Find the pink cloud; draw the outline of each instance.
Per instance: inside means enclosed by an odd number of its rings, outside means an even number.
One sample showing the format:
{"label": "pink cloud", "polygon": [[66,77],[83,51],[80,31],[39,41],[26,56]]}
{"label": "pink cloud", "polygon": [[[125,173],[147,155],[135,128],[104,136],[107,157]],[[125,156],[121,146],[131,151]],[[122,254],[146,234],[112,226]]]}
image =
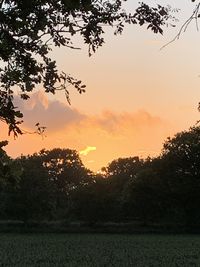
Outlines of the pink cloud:
{"label": "pink cloud", "polygon": [[74,124],[84,119],[85,116],[75,109],[70,108],[70,106],[61,102],[56,100],[52,101],[49,101],[45,94],[40,91],[33,94],[30,99],[25,101],[20,99],[20,97],[15,97],[15,105],[20,109],[24,116],[23,121],[24,119],[24,126],[29,128],[33,128],[35,124],[39,122],[43,126],[47,126],[48,132],[52,132],[59,131],[70,125]]}
{"label": "pink cloud", "polygon": [[[166,137],[173,133],[175,128],[161,117],[153,115],[145,110],[139,110],[135,112],[129,112],[117,113],[109,110],[96,115],[87,115],[71,107],[56,100],[52,101],[48,100],[40,93],[35,93],[32,99],[24,102],[17,97],[15,101],[17,106],[21,109],[24,114],[24,127],[34,129],[35,122],[40,122],[41,125],[47,126],[46,137],[43,139],[36,135],[27,135],[21,136],[16,140],[9,138],[10,142],[7,148],[8,153],[12,156],[18,156],[22,153],[24,154],[36,152],[43,148],[51,149],[56,147],[77,149],[75,150],[79,151],[92,145],[98,148],[94,153],[85,153],[86,155],[81,155],[82,159],[87,167],[96,170],[105,165],[114,158],[138,155],[143,156],[158,154]],[[8,139],[5,124],[1,133],[0,140]]]}

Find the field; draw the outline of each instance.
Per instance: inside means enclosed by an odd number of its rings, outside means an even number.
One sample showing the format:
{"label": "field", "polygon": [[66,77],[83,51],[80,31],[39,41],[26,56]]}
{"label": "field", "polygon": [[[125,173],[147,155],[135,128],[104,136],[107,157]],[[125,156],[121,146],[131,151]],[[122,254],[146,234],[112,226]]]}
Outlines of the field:
{"label": "field", "polygon": [[135,266],[147,267],[162,266],[170,267],[177,266],[185,267],[194,266],[200,266],[200,236],[190,235],[135,235],[81,234],[0,234],[0,266],[11,267],[54,266],[64,266],[71,267],[75,266],[80,267],[85,266],[89,267],[102,266]]}

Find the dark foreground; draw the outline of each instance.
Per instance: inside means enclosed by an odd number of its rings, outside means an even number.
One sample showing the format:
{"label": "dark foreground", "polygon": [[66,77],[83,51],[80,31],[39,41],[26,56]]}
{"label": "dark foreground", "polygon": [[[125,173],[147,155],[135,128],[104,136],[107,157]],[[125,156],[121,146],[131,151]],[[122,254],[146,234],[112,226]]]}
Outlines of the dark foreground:
{"label": "dark foreground", "polygon": [[53,266],[73,266],[81,267],[84,266],[90,267],[101,266],[136,266],[147,267],[164,266],[168,267],[179,266],[183,267],[196,266],[200,266],[200,235],[155,235],[151,234],[145,235],[131,235],[109,234],[20,234],[0,234],[0,266],[12,267],[35,266]]}

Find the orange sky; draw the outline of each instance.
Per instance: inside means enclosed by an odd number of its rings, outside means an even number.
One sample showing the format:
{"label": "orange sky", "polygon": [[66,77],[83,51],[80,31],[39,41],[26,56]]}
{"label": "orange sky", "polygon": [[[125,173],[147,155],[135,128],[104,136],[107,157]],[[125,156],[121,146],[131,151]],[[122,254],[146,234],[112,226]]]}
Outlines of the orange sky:
{"label": "orange sky", "polygon": [[[106,44],[96,54],[89,58],[85,47],[77,40],[82,47],[82,51],[60,50],[55,50],[53,54],[56,58],[61,69],[83,80],[87,87],[87,93],[81,96],[72,90],[71,94],[72,106],[67,105],[65,97],[61,94],[54,96],[46,96],[41,89],[33,94],[32,98],[26,102],[22,102],[17,96],[16,104],[24,113],[24,128],[31,129],[38,121],[42,125],[47,126],[46,137],[42,138],[36,135],[24,135],[15,140],[11,137],[7,150],[8,154],[15,157],[21,154],[33,153],[43,148],[52,148],[56,147],[71,148],[81,151],[81,157],[86,166],[93,170],[98,170],[112,160],[117,158],[137,155],[144,156],[159,154],[165,139],[170,135],[194,125],[199,118],[197,107],[200,97],[200,66],[199,35],[193,24],[180,40],[161,51],[160,47],[170,40],[176,33],[182,22],[188,17],[192,10],[192,4],[187,0],[182,0],[176,2],[176,7],[183,8],[179,16],[180,20],[177,28],[168,28],[163,36],[159,36],[137,26],[127,27],[122,36],[114,37],[109,29],[106,33]],[[5,125],[1,125],[1,134],[0,139],[8,139]],[[127,7],[131,9],[136,5],[128,0]]]}

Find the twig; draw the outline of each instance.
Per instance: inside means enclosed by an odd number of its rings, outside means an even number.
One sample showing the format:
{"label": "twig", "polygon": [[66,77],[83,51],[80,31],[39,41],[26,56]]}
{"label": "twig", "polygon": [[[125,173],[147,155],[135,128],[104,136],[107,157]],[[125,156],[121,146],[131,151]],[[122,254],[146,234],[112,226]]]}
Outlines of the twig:
{"label": "twig", "polygon": [[180,38],[181,34],[186,31],[189,25],[192,21],[193,20],[195,20],[196,24],[197,31],[199,31],[198,21],[199,15],[200,4],[199,2],[192,14],[184,23],[181,27],[179,31],[175,37],[170,41],[166,44],[161,47],[160,50],[164,49],[166,47]]}

